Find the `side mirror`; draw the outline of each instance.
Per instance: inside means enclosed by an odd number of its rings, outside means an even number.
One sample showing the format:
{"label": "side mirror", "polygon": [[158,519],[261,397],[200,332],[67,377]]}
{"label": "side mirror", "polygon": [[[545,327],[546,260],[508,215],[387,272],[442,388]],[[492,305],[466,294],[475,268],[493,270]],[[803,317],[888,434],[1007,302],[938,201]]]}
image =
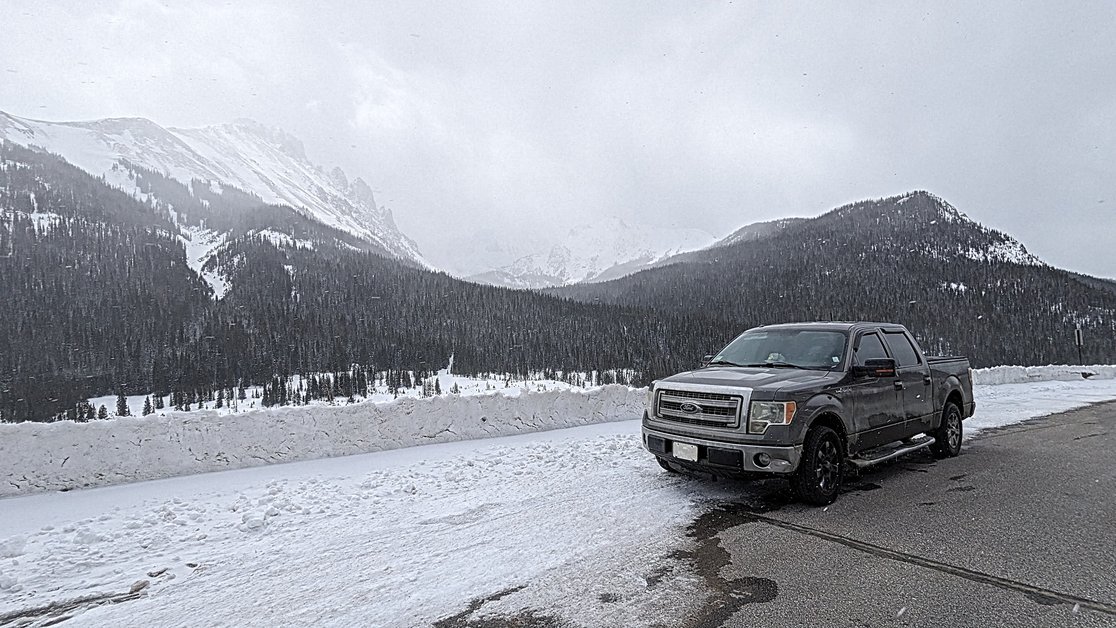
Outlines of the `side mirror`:
{"label": "side mirror", "polygon": [[715,356],[714,354],[707,354],[703,356],[701,362],[701,366],[704,367],[708,365],[712,360]]}
{"label": "side mirror", "polygon": [[868,377],[889,378],[896,377],[897,373],[897,364],[895,360],[890,358],[883,358],[879,359],[869,359],[862,365],[854,365],[852,371],[853,375],[859,377]]}

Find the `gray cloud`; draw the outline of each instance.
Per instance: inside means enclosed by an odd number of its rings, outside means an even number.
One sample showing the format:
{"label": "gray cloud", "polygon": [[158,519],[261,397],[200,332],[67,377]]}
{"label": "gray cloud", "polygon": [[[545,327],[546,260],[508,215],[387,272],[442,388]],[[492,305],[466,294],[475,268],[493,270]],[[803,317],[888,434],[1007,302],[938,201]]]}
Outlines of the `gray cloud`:
{"label": "gray cloud", "polygon": [[844,202],[925,188],[945,197],[973,218],[1016,235],[1035,253],[1058,266],[1116,277],[1116,81],[1110,80],[1116,56],[1116,8],[1113,4],[923,3],[860,5],[801,3],[527,3],[192,3],[187,7],[142,0],[126,0],[65,9],[24,2],[8,8],[0,51],[0,109],[48,120],[140,115],[167,125],[193,126],[248,116],[299,134],[313,159],[374,181],[379,197],[434,261],[447,264],[464,234],[480,229],[535,235],[604,213],[664,226],[686,224],[723,234],[747,222],[787,215],[814,215]]}

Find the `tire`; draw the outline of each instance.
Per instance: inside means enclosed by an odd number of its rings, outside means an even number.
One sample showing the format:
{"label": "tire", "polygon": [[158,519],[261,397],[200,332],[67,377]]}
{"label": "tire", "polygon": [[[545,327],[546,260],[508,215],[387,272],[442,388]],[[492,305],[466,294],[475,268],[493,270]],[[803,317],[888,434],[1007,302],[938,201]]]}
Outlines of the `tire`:
{"label": "tire", "polygon": [[799,500],[812,505],[826,505],[832,503],[839,493],[843,477],[843,459],[841,438],[833,429],[823,426],[814,426],[807,434],[803,447],[803,454],[798,468],[790,479],[792,489]]}
{"label": "tire", "polygon": [[939,428],[929,434],[934,437],[935,441],[931,448],[933,455],[938,458],[956,457],[960,453],[963,436],[962,416],[960,408],[954,403],[950,402],[943,409],[942,418]]}
{"label": "tire", "polygon": [[679,472],[677,469],[670,465],[670,464],[665,458],[656,456],[656,459],[660,467],[666,471],[673,474],[678,474]]}

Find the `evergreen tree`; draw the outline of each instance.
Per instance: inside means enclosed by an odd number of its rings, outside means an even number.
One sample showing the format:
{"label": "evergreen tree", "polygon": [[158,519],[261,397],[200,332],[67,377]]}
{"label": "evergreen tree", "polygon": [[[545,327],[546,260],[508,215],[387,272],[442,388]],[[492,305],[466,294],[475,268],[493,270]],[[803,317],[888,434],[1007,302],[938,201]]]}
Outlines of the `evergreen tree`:
{"label": "evergreen tree", "polygon": [[159,410],[164,409],[164,401],[162,395],[154,395],[154,401],[153,406],[154,410]]}
{"label": "evergreen tree", "polygon": [[108,419],[108,411],[106,405],[101,405],[97,412],[97,419],[104,420]]}
{"label": "evergreen tree", "polygon": [[220,409],[224,407],[224,388],[217,390],[215,405],[215,409]]}
{"label": "evergreen tree", "polygon": [[144,407],[143,405],[142,414],[143,416],[147,416],[153,414],[154,410],[151,397],[145,398]]}
{"label": "evergreen tree", "polygon": [[436,376],[435,381],[434,387],[435,395],[437,396],[442,394],[442,391],[440,385],[440,380]]}
{"label": "evergreen tree", "polygon": [[116,416],[130,416],[130,411],[127,400],[122,391],[117,393],[116,412]]}

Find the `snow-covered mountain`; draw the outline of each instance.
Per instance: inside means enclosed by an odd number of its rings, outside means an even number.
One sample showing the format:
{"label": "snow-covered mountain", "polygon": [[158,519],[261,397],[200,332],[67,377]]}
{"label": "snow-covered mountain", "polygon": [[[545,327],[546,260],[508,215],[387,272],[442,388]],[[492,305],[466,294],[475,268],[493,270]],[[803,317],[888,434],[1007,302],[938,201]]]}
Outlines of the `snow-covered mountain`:
{"label": "snow-covered mountain", "polygon": [[[562,233],[556,241],[526,244],[537,247],[536,252],[525,252],[512,261],[466,277],[469,281],[516,288],[542,288],[613,279],[642,270],[679,253],[701,249],[717,241],[710,233],[694,228],[675,229],[633,224],[616,217],[609,217],[593,223],[575,226]],[[506,249],[488,247],[493,255],[508,254]]]}
{"label": "snow-covered mountain", "polygon": [[144,118],[116,118],[85,122],[50,122],[21,118],[0,111],[0,139],[27,146],[37,146],[56,154],[93,175],[104,175],[108,183],[131,192],[135,185],[123,165],[129,163],[162,174],[189,186],[194,179],[209,183],[215,190],[227,185],[256,196],[265,203],[290,206],[310,219],[356,237],[393,256],[428,268],[415,243],[398,229],[388,208],[377,205],[370,186],[359,177],[350,181],[340,167],[327,171],[309,160],[298,138],[247,119],[227,124],[193,129],[165,128]]}

